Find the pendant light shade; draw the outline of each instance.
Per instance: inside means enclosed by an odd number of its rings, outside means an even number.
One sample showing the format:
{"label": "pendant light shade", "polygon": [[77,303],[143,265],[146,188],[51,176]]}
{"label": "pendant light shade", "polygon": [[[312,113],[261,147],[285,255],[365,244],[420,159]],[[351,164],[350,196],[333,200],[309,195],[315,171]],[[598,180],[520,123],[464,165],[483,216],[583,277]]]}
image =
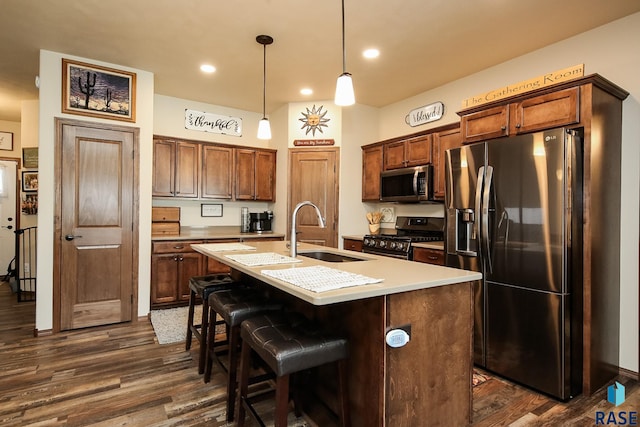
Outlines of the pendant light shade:
{"label": "pendant light shade", "polygon": [[258,43],[263,45],[263,118],[259,122],[257,136],[258,139],[271,139],[271,134],[270,123],[266,115],[266,46],[273,43],[273,37],[266,35],[259,35],[255,38]]}
{"label": "pendant light shade", "polygon": [[269,120],[265,117],[264,117],[259,121],[258,128],[257,138],[260,139],[266,140],[271,139],[272,136],[271,131],[270,124]]}
{"label": "pendant light shade", "polygon": [[343,64],[343,73],[338,77],[336,86],[335,99],[334,101],[336,105],[345,106],[353,105],[355,102],[355,96],[353,86],[352,78],[351,74],[346,71],[346,58],[345,35],[345,23],[344,4],[344,0],[342,0],[342,42]]}

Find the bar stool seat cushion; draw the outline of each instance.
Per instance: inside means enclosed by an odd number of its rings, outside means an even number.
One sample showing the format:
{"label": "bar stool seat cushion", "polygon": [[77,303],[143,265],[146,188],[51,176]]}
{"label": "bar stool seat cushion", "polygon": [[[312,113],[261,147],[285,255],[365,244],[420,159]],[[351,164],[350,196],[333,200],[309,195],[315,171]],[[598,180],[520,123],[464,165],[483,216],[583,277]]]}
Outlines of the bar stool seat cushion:
{"label": "bar stool seat cushion", "polygon": [[239,326],[243,321],[259,313],[280,310],[282,306],[280,302],[269,300],[269,298],[260,291],[256,289],[238,288],[213,293],[209,298],[208,302],[211,309],[221,316],[227,325],[231,327]]}
{"label": "bar stool seat cushion", "polygon": [[190,278],[189,283],[189,288],[204,300],[208,300],[209,295],[214,292],[224,289],[228,289],[236,283],[229,274],[212,274],[214,275],[199,276]]}
{"label": "bar stool seat cushion", "polygon": [[330,337],[323,333],[309,321],[300,314],[269,313],[245,320],[241,327],[241,337],[270,367],[278,377],[329,363],[348,358],[348,347],[346,338]]}

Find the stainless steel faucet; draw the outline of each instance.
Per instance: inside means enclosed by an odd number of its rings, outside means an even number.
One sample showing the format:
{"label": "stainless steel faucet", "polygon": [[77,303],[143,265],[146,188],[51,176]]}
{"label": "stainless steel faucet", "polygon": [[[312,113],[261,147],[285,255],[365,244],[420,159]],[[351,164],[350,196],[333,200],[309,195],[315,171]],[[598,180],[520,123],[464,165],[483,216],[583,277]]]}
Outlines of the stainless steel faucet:
{"label": "stainless steel faucet", "polygon": [[297,214],[300,208],[306,205],[312,206],[315,210],[319,219],[320,225],[323,229],[325,226],[325,222],[318,207],[310,201],[304,201],[297,204],[293,211],[292,215],[291,224],[290,247],[290,256],[295,258],[297,255],[297,239],[296,222]]}

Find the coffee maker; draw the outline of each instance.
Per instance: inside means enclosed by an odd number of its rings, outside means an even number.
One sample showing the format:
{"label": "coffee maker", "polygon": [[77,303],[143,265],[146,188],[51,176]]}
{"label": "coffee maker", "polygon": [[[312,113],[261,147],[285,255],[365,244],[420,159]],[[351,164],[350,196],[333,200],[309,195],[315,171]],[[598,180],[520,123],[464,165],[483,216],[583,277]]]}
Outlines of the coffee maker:
{"label": "coffee maker", "polygon": [[268,232],[272,231],[272,223],[273,215],[272,211],[266,211],[259,213],[250,213],[250,232],[260,233],[264,232]]}

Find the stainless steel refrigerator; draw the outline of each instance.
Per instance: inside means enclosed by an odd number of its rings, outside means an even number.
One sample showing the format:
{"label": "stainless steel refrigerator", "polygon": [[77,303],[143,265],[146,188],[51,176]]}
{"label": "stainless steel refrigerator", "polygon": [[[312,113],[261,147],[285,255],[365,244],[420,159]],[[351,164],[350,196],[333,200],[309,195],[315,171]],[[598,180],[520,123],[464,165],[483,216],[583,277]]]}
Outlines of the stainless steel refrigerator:
{"label": "stainless steel refrigerator", "polygon": [[449,150],[446,154],[446,262],[448,266],[483,272],[483,280],[475,284],[474,362],[478,365],[512,380],[565,401],[580,392],[582,365],[581,350],[582,248],[582,140],[578,131],[560,128],[537,133],[497,139]]}

